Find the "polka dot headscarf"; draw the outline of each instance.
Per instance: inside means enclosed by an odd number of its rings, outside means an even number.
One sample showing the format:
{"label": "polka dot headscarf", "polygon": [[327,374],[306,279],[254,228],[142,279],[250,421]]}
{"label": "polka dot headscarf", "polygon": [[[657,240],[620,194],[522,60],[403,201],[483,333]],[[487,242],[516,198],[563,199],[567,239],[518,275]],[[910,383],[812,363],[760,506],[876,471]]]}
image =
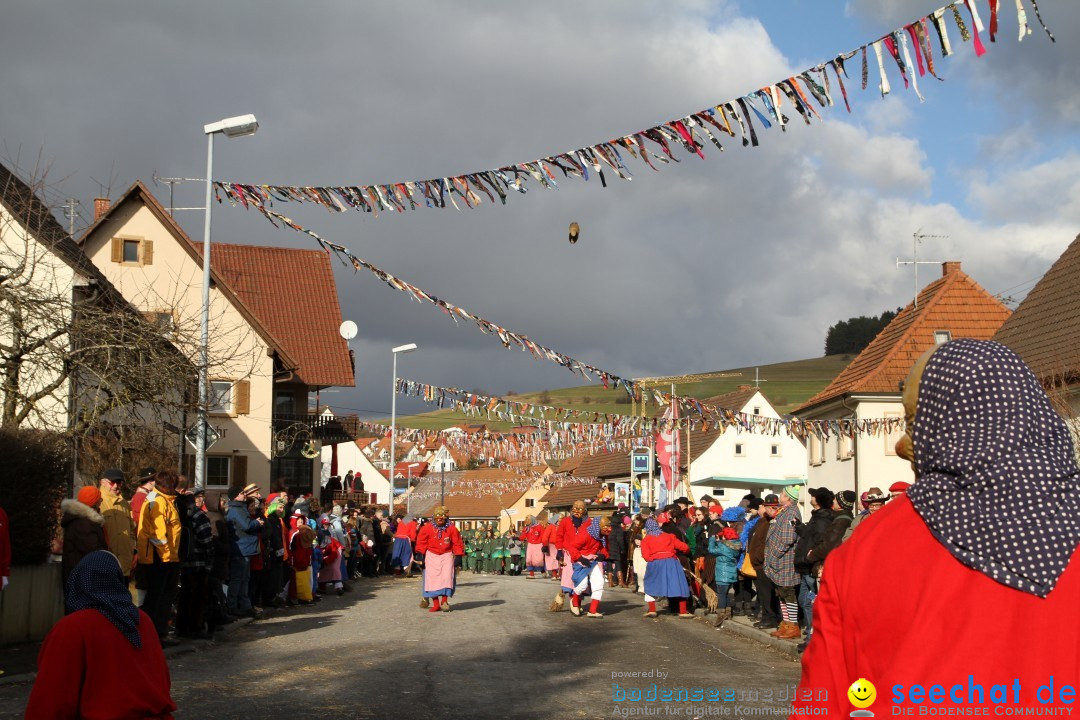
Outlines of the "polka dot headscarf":
{"label": "polka dot headscarf", "polygon": [[649,517],[645,523],[645,534],[652,536],[657,536],[662,534],[662,531],[655,518]]}
{"label": "polka dot headscarf", "polygon": [[68,578],[66,586],[66,606],[69,613],[87,609],[97,610],[115,626],[136,649],[141,648],[141,637],[139,631],[140,620],[139,611],[134,605],[117,557],[110,552],[99,550],[87,554],[78,564]]}
{"label": "polka dot headscarf", "polygon": [[1080,474],[1075,463],[1070,435],[1033,373],[1012,350],[996,342],[963,339],[946,343],[932,353],[921,379],[912,438],[918,481],[908,490],[908,497],[933,534],[957,560],[1002,584],[1043,598],[1050,593],[1080,541]]}

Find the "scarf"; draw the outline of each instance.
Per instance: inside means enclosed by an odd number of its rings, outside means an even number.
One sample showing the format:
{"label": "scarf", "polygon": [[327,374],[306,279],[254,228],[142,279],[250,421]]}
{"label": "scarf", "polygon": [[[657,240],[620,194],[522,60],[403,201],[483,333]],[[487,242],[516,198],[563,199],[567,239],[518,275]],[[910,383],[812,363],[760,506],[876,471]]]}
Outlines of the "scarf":
{"label": "scarf", "polygon": [[592,518],[587,528],[588,534],[594,539],[599,541],[602,547],[607,548],[607,537],[602,535],[600,531],[601,527],[599,518]]}
{"label": "scarf", "polygon": [[912,432],[917,479],[907,496],[930,530],[958,561],[1005,585],[1044,598],[1052,590],[1080,541],[1080,478],[1067,425],[1055,411],[1034,374],[1012,350],[996,342],[961,339],[944,344],[933,353],[924,370],[919,388],[915,423]]}
{"label": "scarf", "polygon": [[69,613],[87,609],[98,610],[137,649],[141,649],[141,637],[139,632],[140,618],[138,608],[134,605],[118,560],[111,552],[98,550],[85,555],[68,578],[66,588],[66,606]]}
{"label": "scarf", "polygon": [[581,524],[586,520],[586,516],[582,515],[584,516],[578,517],[571,516],[572,521],[575,528],[576,529],[580,528]]}
{"label": "scarf", "polygon": [[645,523],[645,533],[650,536],[658,536],[662,534],[661,528],[655,518],[649,517]]}
{"label": "scarf", "polygon": [[449,528],[450,524],[448,518],[442,525],[433,521],[433,525],[437,540],[441,540],[444,532]]}

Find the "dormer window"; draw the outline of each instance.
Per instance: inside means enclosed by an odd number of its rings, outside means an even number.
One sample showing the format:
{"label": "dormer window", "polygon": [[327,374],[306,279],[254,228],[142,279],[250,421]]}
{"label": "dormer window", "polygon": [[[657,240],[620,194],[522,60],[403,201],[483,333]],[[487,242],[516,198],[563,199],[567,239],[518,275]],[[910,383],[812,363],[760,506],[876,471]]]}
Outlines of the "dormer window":
{"label": "dormer window", "polygon": [[952,339],[951,335],[951,331],[945,330],[939,330],[934,332],[934,339],[935,345],[941,345],[948,342]]}

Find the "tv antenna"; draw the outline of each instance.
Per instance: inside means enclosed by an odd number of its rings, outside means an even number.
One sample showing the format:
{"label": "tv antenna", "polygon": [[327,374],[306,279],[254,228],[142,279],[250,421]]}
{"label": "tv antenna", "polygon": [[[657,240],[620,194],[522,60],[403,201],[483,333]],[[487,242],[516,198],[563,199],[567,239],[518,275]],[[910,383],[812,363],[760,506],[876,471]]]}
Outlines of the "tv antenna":
{"label": "tv antenna", "polygon": [[918,258],[918,249],[919,245],[923,239],[945,239],[949,237],[945,235],[931,235],[923,234],[921,228],[913,234],[913,260],[903,261],[896,257],[896,263],[897,269],[902,265],[914,265],[914,291],[913,296],[914,308],[918,309],[918,296],[919,292],[918,271],[919,264],[940,265],[941,261],[920,261]]}

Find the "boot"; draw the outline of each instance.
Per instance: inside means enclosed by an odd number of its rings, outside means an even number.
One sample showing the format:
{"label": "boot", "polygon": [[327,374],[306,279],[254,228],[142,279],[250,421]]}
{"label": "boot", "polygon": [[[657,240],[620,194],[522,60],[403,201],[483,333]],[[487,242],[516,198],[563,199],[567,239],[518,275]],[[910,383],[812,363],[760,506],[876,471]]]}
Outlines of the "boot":
{"label": "boot", "polygon": [[732,616],[740,616],[746,614],[743,604],[740,602],[735,602],[732,607],[730,605],[728,609],[732,611]]}
{"label": "boot", "polygon": [[722,628],[725,621],[730,619],[733,614],[732,608],[724,608],[718,610],[717,617],[714,627],[718,629]]}
{"label": "boot", "polygon": [[758,621],[753,624],[755,628],[766,630],[778,627],[778,621],[774,618],[765,619],[763,616],[763,619]]}
{"label": "boot", "polygon": [[786,623],[782,623],[775,636],[779,639],[796,639],[801,638],[801,632],[798,625],[795,623],[788,622]]}
{"label": "boot", "polygon": [[786,620],[781,620],[777,627],[773,631],[768,634],[773,637],[778,637],[781,632],[786,632],[789,624]]}

